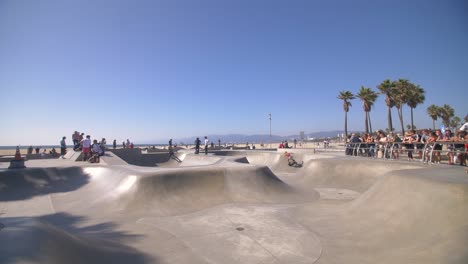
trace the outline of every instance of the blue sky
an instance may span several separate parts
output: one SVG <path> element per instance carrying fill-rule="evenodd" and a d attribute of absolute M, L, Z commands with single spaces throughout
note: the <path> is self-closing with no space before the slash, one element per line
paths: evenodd
<path fill-rule="evenodd" d="M 431 127 L 432 123 L 426 113 L 427 106 L 449 104 L 462 119 L 468 112 L 467 96 L 468 70 L 468 2 L 461 0 L 435 1 L 265 1 L 261 0 L 245 1 L 124 1 L 0 0 L 0 145 L 56 144 L 64 134 L 69 138 L 74 130 L 82 131 L 95 137 L 122 140 L 128 138 L 135 142 L 166 142 L 168 138 L 236 133 L 249 134 L 269 134 L 268 113 L 272 113 L 273 134 L 282 135 L 342 129 L 344 116 L 341 101 L 335 98 L 341 90 L 358 91 L 361 86 L 374 88 L 385 79 L 406 78 L 426 89 L 426 101 L 415 110 L 415 126 Z M 349 114 L 349 130 L 364 130 L 364 114 L 361 103 L 355 100 Z M 373 129 L 386 127 L 386 109 L 383 98 L 379 98 L 371 114 Z M 409 109 L 405 108 L 405 124 L 409 124 Z M 394 110 L 394 124 L 398 118 Z"/>

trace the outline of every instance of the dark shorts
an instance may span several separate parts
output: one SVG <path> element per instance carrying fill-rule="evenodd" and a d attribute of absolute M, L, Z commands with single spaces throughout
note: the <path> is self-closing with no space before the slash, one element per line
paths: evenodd
<path fill-rule="evenodd" d="M 435 144 L 433 149 L 436 150 L 442 150 L 442 145 L 440 144 Z"/>

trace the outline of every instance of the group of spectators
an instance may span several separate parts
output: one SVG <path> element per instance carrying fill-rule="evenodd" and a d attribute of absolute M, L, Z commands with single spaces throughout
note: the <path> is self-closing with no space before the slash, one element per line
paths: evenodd
<path fill-rule="evenodd" d="M 27 154 L 29 155 L 33 154 L 34 151 L 35 153 L 36 154 L 40 154 L 42 158 L 43 157 L 44 157 L 48 154 L 53 157 L 57 157 L 58 154 L 55 148 L 52 148 L 47 154 L 47 150 L 45 148 L 41 153 L 41 147 L 39 147 L 39 146 L 34 149 L 33 146 L 29 146 L 27 150 Z"/>
<path fill-rule="evenodd" d="M 122 142 L 122 146 L 124 149 L 127 148 L 133 149 L 134 147 L 134 145 L 132 141 L 131 143 L 129 139 L 127 139 L 125 143 L 125 141 Z M 116 140 L 114 140 L 114 145 L 113 143 L 114 150 L 116 147 Z"/>
<path fill-rule="evenodd" d="M 417 152 L 417 158 L 423 162 L 429 162 L 440 163 L 442 154 L 446 154 L 449 165 L 457 164 L 466 166 L 466 162 L 468 150 L 468 134 L 466 129 L 457 130 L 454 134 L 450 129 L 446 129 L 443 133 L 440 129 L 434 130 L 424 129 L 419 131 L 413 130 L 406 131 L 404 135 L 397 133 L 391 132 L 387 134 L 381 130 L 376 131 L 374 135 L 365 133 L 361 135 L 353 133 L 349 136 L 346 148 L 346 155 L 361 155 L 371 157 L 376 157 L 399 159 L 399 155 L 406 152 L 409 161 L 414 160 L 413 152 Z M 443 145 L 445 145 L 445 152 L 443 152 Z"/>
<path fill-rule="evenodd" d="M 201 141 L 198 136 L 195 140 L 195 154 L 199 154 L 200 150 L 200 147 Z M 205 136 L 204 139 L 204 147 L 205 155 L 209 154 L 208 153 L 208 151 L 209 141 L 207 136 Z"/>
<path fill-rule="evenodd" d="M 104 155 L 106 150 L 106 145 L 107 143 L 105 138 L 102 138 L 100 142 L 96 139 L 92 140 L 90 135 L 83 136 L 86 134 L 76 131 L 72 134 L 73 146 L 73 151 L 82 151 L 83 155 L 83 161 L 88 161 L 97 163 L 101 160 L 99 157 Z M 63 142 L 61 142 L 61 147 L 66 146 Z M 63 137 L 62 141 L 66 140 L 66 137 Z"/>

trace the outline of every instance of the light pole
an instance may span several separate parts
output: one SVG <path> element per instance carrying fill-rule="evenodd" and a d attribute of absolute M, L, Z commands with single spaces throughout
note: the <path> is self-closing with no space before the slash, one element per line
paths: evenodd
<path fill-rule="evenodd" d="M 271 113 L 269 113 L 270 128 L 270 142 L 269 147 L 271 150 L 271 141 L 272 137 L 271 128 L 271 122 L 272 118 L 271 117 Z"/>

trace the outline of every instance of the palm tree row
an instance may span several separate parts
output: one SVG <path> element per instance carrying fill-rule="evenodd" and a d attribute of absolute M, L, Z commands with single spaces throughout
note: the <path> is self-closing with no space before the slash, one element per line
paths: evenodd
<path fill-rule="evenodd" d="M 372 133 L 372 129 L 370 117 L 370 111 L 380 93 L 385 96 L 385 101 L 387 108 L 388 127 L 389 131 L 394 131 L 392 121 L 391 110 L 394 106 L 397 110 L 402 132 L 404 134 L 403 108 L 406 104 L 410 108 L 411 114 L 411 128 L 415 128 L 413 117 L 413 109 L 425 101 L 425 93 L 424 89 L 406 79 L 401 79 L 394 81 L 387 79 L 376 87 L 380 92 L 378 93 L 369 88 L 362 86 L 359 92 L 356 96 L 362 101 L 365 114 L 365 129 L 366 133 Z M 351 100 L 355 99 L 355 95 L 349 91 L 341 91 L 337 98 L 344 101 L 345 121 L 345 134 L 347 138 L 347 113 L 351 104 Z"/>
<path fill-rule="evenodd" d="M 447 128 L 454 128 L 458 127 L 461 123 L 461 118 L 457 116 L 455 116 L 455 112 L 453 108 L 449 105 L 445 104 L 441 107 L 433 104 L 427 108 L 427 113 L 431 118 L 433 121 L 433 129 L 435 129 L 435 121 L 440 117 L 442 120 L 443 125 Z M 466 115 L 464 119 L 465 122 L 468 122 L 468 115 Z"/>

